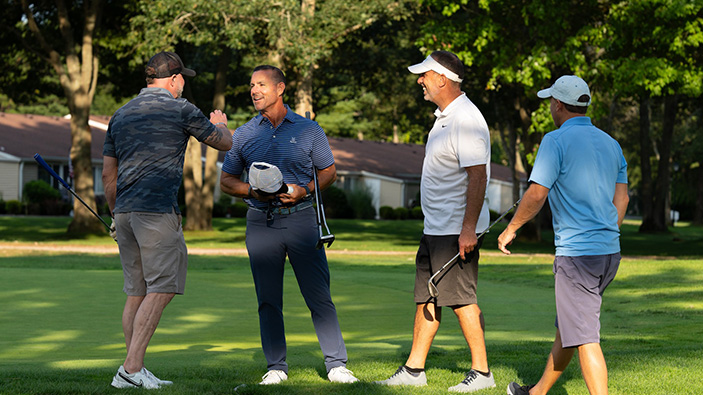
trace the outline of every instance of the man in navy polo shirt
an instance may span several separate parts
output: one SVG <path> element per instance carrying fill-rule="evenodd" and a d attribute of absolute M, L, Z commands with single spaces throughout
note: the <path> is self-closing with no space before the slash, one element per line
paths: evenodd
<path fill-rule="evenodd" d="M 221 188 L 225 193 L 245 199 L 249 207 L 247 218 L 246 243 L 257 296 L 262 346 L 268 365 L 268 370 L 260 384 L 277 384 L 287 379 L 286 344 L 282 310 L 283 274 L 287 255 L 295 273 L 301 292 L 310 311 L 315 329 L 324 357 L 329 380 L 333 382 L 351 383 L 357 381 L 352 372 L 346 369 L 347 354 L 330 291 L 330 275 L 324 249 L 316 249 L 318 238 L 316 216 L 310 196 L 314 189 L 313 171 L 317 167 L 320 188 L 324 189 L 336 181 L 336 170 L 332 153 L 325 133 L 317 123 L 294 113 L 282 100 L 286 82 L 283 72 L 276 67 L 265 65 L 255 68 L 251 77 L 250 92 L 253 103 L 259 114 L 235 131 L 232 149 L 227 153 L 222 167 Z M 288 192 L 275 195 L 262 193 L 240 177 L 257 161 L 278 167 L 288 188 Z"/>

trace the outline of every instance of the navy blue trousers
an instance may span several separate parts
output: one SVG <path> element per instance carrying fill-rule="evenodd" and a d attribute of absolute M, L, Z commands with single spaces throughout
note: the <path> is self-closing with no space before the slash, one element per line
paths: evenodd
<path fill-rule="evenodd" d="M 311 207 L 288 215 L 274 214 L 272 220 L 266 213 L 250 209 L 247 214 L 246 243 L 258 301 L 258 309 L 262 347 L 266 358 L 269 370 L 282 370 L 288 373 L 288 365 L 286 361 L 286 344 L 283 313 L 283 280 L 285 263 L 287 255 L 293 269 L 302 295 L 311 313 L 312 320 L 325 361 L 326 371 L 339 366 L 346 366 L 347 355 L 338 320 L 336 310 L 331 298 L 329 269 L 324 249 L 317 250 L 315 246 L 318 239 L 318 234 L 315 208 Z"/>

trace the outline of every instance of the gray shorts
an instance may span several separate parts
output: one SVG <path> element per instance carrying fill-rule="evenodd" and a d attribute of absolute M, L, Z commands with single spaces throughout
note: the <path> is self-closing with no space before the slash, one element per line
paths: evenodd
<path fill-rule="evenodd" d="M 434 279 L 440 295 L 435 299 L 430 296 L 428 289 L 428 280 L 435 273 L 447 262 L 458 253 L 458 235 L 440 236 L 423 235 L 416 257 L 416 272 L 414 294 L 414 299 L 417 304 L 433 302 L 439 307 L 446 306 L 462 306 L 477 303 L 476 286 L 477 288 L 479 251 L 483 239 L 480 239 L 476 249 L 466 256 L 464 261 L 459 260 L 447 268 Z"/>
<path fill-rule="evenodd" d="M 562 347 L 573 347 L 585 344 L 600 342 L 600 308 L 604 291 L 614 278 L 617 272 L 621 257 L 620 253 L 605 255 L 579 256 L 555 256 L 553 270 L 555 277 L 555 293 L 557 316 L 555 324 L 559 329 L 562 341 Z"/>
<path fill-rule="evenodd" d="M 115 214 L 115 222 L 121 261 L 124 275 L 124 292 L 130 296 L 144 296 L 149 293 L 168 293 L 183 294 L 185 286 L 187 267 L 187 251 L 184 239 L 181 222 L 181 215 L 174 213 L 129 212 Z"/>

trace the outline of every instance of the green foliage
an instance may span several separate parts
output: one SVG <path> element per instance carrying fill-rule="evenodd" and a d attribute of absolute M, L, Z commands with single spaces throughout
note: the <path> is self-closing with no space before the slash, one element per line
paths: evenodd
<path fill-rule="evenodd" d="M 422 210 L 421 206 L 415 206 L 417 207 L 413 207 L 410 211 L 410 218 L 415 219 L 422 219 L 424 218 L 424 214 Z"/>
<path fill-rule="evenodd" d="M 34 180 L 26 183 L 23 188 L 23 199 L 28 203 L 44 203 L 48 201 L 61 199 L 61 193 L 43 180 Z"/>
<path fill-rule="evenodd" d="M 409 218 L 409 211 L 407 208 L 403 207 L 398 207 L 393 210 L 393 211 L 395 219 L 401 220 L 405 220 Z"/>
<path fill-rule="evenodd" d="M 395 219 L 394 211 L 392 207 L 388 206 L 381 206 L 379 209 L 379 214 L 380 218 L 386 220 Z"/>
<path fill-rule="evenodd" d="M 354 209 L 349 203 L 346 195 L 344 191 L 332 185 L 325 189 L 322 194 L 326 218 L 354 218 Z"/>
<path fill-rule="evenodd" d="M 21 214 L 23 211 L 23 203 L 18 200 L 10 200 L 5 202 L 5 206 L 7 214 L 16 215 Z"/>
<path fill-rule="evenodd" d="M 347 197 L 349 204 L 352 208 L 354 213 L 354 218 L 359 219 L 373 219 L 376 215 L 376 211 L 374 207 L 371 193 L 365 188 L 358 188 L 347 193 Z"/>
<path fill-rule="evenodd" d="M 0 199 L 0 214 L 6 214 L 6 202 L 4 200 Z"/>
<path fill-rule="evenodd" d="M 248 207 L 246 203 L 240 202 L 235 202 L 229 207 L 229 211 L 228 211 L 233 218 L 245 218 L 248 210 Z"/>

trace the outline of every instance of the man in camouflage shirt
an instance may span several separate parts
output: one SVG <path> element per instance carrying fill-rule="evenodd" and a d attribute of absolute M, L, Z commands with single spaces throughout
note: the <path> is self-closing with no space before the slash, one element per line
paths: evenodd
<path fill-rule="evenodd" d="M 119 388 L 158 388 L 173 382 L 158 379 L 144 367 L 144 358 L 147 346 L 157 326 L 164 309 L 176 294 L 183 294 L 187 267 L 187 252 L 181 225 L 181 217 L 177 201 L 177 194 L 182 178 L 185 151 L 190 135 L 218 150 L 229 151 L 233 138 L 226 124 L 227 116 L 219 110 L 212 112 L 209 119 L 195 106 L 181 97 L 185 83 L 184 76 L 195 77 L 195 71 L 185 68 L 178 54 L 162 51 L 151 58 L 146 68 L 146 87 L 133 99 L 115 113 L 110 121 L 104 144 L 103 180 L 106 198 L 114 218 L 112 235 L 118 243 L 124 276 L 124 291 L 127 295 L 122 321 L 127 351 L 126 359 L 113 379 L 112 386 Z"/>

